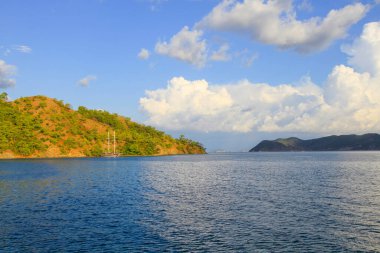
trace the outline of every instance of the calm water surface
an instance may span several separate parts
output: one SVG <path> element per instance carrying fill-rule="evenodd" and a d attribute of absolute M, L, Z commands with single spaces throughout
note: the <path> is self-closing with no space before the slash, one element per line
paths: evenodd
<path fill-rule="evenodd" d="M 343 152 L 321 153 L 248 153 L 166 157 L 79 159 L 51 159 L 0 161 L 0 252 L 155 252 L 159 251 L 180 252 L 187 251 L 222 252 L 380 252 L 380 152 Z"/>

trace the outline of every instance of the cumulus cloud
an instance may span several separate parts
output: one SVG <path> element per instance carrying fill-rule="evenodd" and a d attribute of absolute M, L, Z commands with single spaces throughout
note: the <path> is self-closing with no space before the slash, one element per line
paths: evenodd
<path fill-rule="evenodd" d="M 83 87 L 88 87 L 91 81 L 95 81 L 97 78 L 96 76 L 92 75 L 88 75 L 78 81 L 78 84 Z"/>
<path fill-rule="evenodd" d="M 182 77 L 175 77 L 169 81 L 167 88 L 154 91 L 147 91 L 146 93 L 147 97 L 139 99 L 142 107 L 150 116 L 150 122 L 159 125 L 172 129 L 182 129 L 185 122 L 195 122 L 196 128 L 209 127 L 205 124 L 204 119 L 219 114 L 231 106 L 233 102 L 231 97 L 225 87 L 213 86 L 209 86 L 205 80 L 188 81 Z"/>
<path fill-rule="evenodd" d="M 301 114 L 303 110 L 312 109 L 320 103 L 321 96 L 321 91 L 316 86 L 308 84 L 298 87 L 294 87 L 290 85 L 282 85 L 275 87 L 265 84 L 253 84 L 246 80 L 240 82 L 235 84 L 225 85 L 210 85 L 204 80 L 189 81 L 181 77 L 171 79 L 166 89 L 147 92 L 146 97 L 140 100 L 140 104 L 144 111 L 148 113 L 149 119 L 149 123 L 170 129 L 176 130 L 185 128 L 186 129 L 202 131 L 224 131 L 249 132 L 255 128 L 264 131 L 271 131 L 275 130 L 277 121 L 284 122 L 290 120 L 290 112 L 294 115 Z"/>
<path fill-rule="evenodd" d="M 293 49 L 299 52 L 307 53 L 321 50 L 327 47 L 336 40 L 344 37 L 350 27 L 364 17 L 370 7 L 361 3 L 356 3 L 349 5 L 337 10 L 331 10 L 325 18 L 315 17 L 305 20 L 298 20 L 296 17 L 296 11 L 291 0 L 275 0 L 271 1 L 261 0 L 245 0 L 241 2 L 236 0 L 225 0 L 219 4 L 200 22 L 196 26 L 198 29 L 209 28 L 222 31 L 241 33 L 245 35 L 249 35 L 252 39 L 264 43 L 274 45 L 283 49 Z"/>
<path fill-rule="evenodd" d="M 230 46 L 226 43 L 222 45 L 218 50 L 213 52 L 210 57 L 210 60 L 215 61 L 226 61 L 230 60 L 230 55 L 228 53 L 229 47 Z"/>
<path fill-rule="evenodd" d="M 169 129 L 183 129 L 203 131 L 246 132 L 254 131 L 271 132 L 284 132 L 337 133 L 352 133 L 375 132 L 380 131 L 380 68 L 378 55 L 380 55 L 380 22 L 365 25 L 362 35 L 350 46 L 346 47 L 345 52 L 349 52 L 349 61 L 353 67 L 342 65 L 335 66 L 322 86 L 316 85 L 308 77 L 302 78 L 298 85 L 286 84 L 275 86 L 265 83 L 251 83 L 247 79 L 233 84 L 213 85 L 204 80 L 189 81 L 181 77 L 171 79 L 166 88 L 146 92 L 146 96 L 140 99 L 140 106 L 147 114 L 149 118 L 149 123 Z"/>
<path fill-rule="evenodd" d="M 192 64 L 198 67 L 204 67 L 207 57 L 206 40 L 202 39 L 203 32 L 199 30 L 190 30 L 186 25 L 183 29 L 172 37 L 169 42 L 158 42 L 155 47 L 155 51 L 159 54 L 164 55 L 175 58 L 182 61 Z"/>
<path fill-rule="evenodd" d="M 138 54 L 138 58 L 144 60 L 148 59 L 150 56 L 150 54 L 148 50 L 144 48 L 142 48 Z"/>
<path fill-rule="evenodd" d="M 26 45 L 14 45 L 16 46 L 11 47 L 15 50 L 22 53 L 30 53 L 32 52 L 32 48 Z"/>
<path fill-rule="evenodd" d="M 0 88 L 4 89 L 7 88 L 14 86 L 16 83 L 16 82 L 12 77 L 16 72 L 16 67 L 12 65 L 7 64 L 5 61 L 1 60 L 0 61 Z"/>
<path fill-rule="evenodd" d="M 352 46 L 343 46 L 342 51 L 346 53 L 349 57 L 348 63 L 350 64 L 360 71 L 368 71 L 373 75 L 380 74 L 380 22 L 372 22 L 365 25 L 363 32 L 359 38 L 355 40 Z"/>

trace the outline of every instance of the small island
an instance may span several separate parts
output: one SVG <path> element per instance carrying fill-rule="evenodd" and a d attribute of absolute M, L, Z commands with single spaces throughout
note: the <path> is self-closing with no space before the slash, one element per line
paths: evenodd
<path fill-rule="evenodd" d="M 314 139 L 304 140 L 294 137 L 286 138 L 282 138 L 274 140 L 266 140 L 262 141 L 248 152 L 273 152 L 296 151 L 359 151 L 380 150 L 380 135 L 375 133 L 369 133 L 362 135 L 336 135 L 319 138 Z"/>
<path fill-rule="evenodd" d="M 24 97 L 11 101 L 7 101 L 7 94 L 3 93 L 0 97 L 0 158 L 37 158 L 60 157 L 101 157 L 109 150 L 107 142 L 110 133 L 116 132 L 117 153 L 123 156 L 165 155 L 186 154 L 205 154 L 205 148 L 198 142 L 186 138 L 182 135 L 177 139 L 152 127 L 137 123 L 128 118 L 102 110 L 95 110 L 80 106 L 77 110 L 73 110 L 71 105 L 60 100 L 50 98 L 43 96 Z"/>

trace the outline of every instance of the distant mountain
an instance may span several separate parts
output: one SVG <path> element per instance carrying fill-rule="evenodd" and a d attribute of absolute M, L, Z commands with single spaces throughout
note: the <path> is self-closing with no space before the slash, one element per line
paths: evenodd
<path fill-rule="evenodd" d="M 336 135 L 314 139 L 304 140 L 294 137 L 282 139 L 277 139 L 272 141 L 266 140 L 263 141 L 250 150 L 250 152 L 265 152 L 288 151 L 345 151 L 376 150 L 380 150 L 380 134 L 371 133 L 370 134 L 358 135 L 344 135 L 336 136 Z"/>
<path fill-rule="evenodd" d="M 124 155 L 157 155 L 180 154 L 202 154 L 206 152 L 201 144 L 186 138 L 182 136 L 176 139 L 150 126 L 143 125 L 132 121 L 128 118 L 101 110 L 93 110 L 80 106 L 77 110 L 73 110 L 70 105 L 58 100 L 43 96 L 25 97 L 11 102 L 7 102 L 7 96 L 3 94 L 0 98 L 0 158 L 58 157 L 69 157 L 100 156 L 107 151 L 107 132 L 111 132 L 111 142 L 113 131 L 116 131 L 117 153 Z"/>

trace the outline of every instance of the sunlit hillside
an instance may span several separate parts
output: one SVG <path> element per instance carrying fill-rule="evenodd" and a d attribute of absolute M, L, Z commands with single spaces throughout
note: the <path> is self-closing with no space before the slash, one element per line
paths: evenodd
<path fill-rule="evenodd" d="M 107 133 L 111 133 L 111 150 L 114 130 L 116 134 L 116 152 L 122 155 L 156 155 L 179 154 L 200 154 L 206 151 L 200 143 L 181 137 L 176 139 L 152 127 L 136 123 L 125 117 L 99 110 L 91 110 L 81 106 L 77 111 L 73 110 L 70 105 L 60 101 L 42 96 L 20 98 L 10 103 L 0 99 L 0 158 L 27 157 L 69 157 L 100 156 L 107 151 Z"/>

